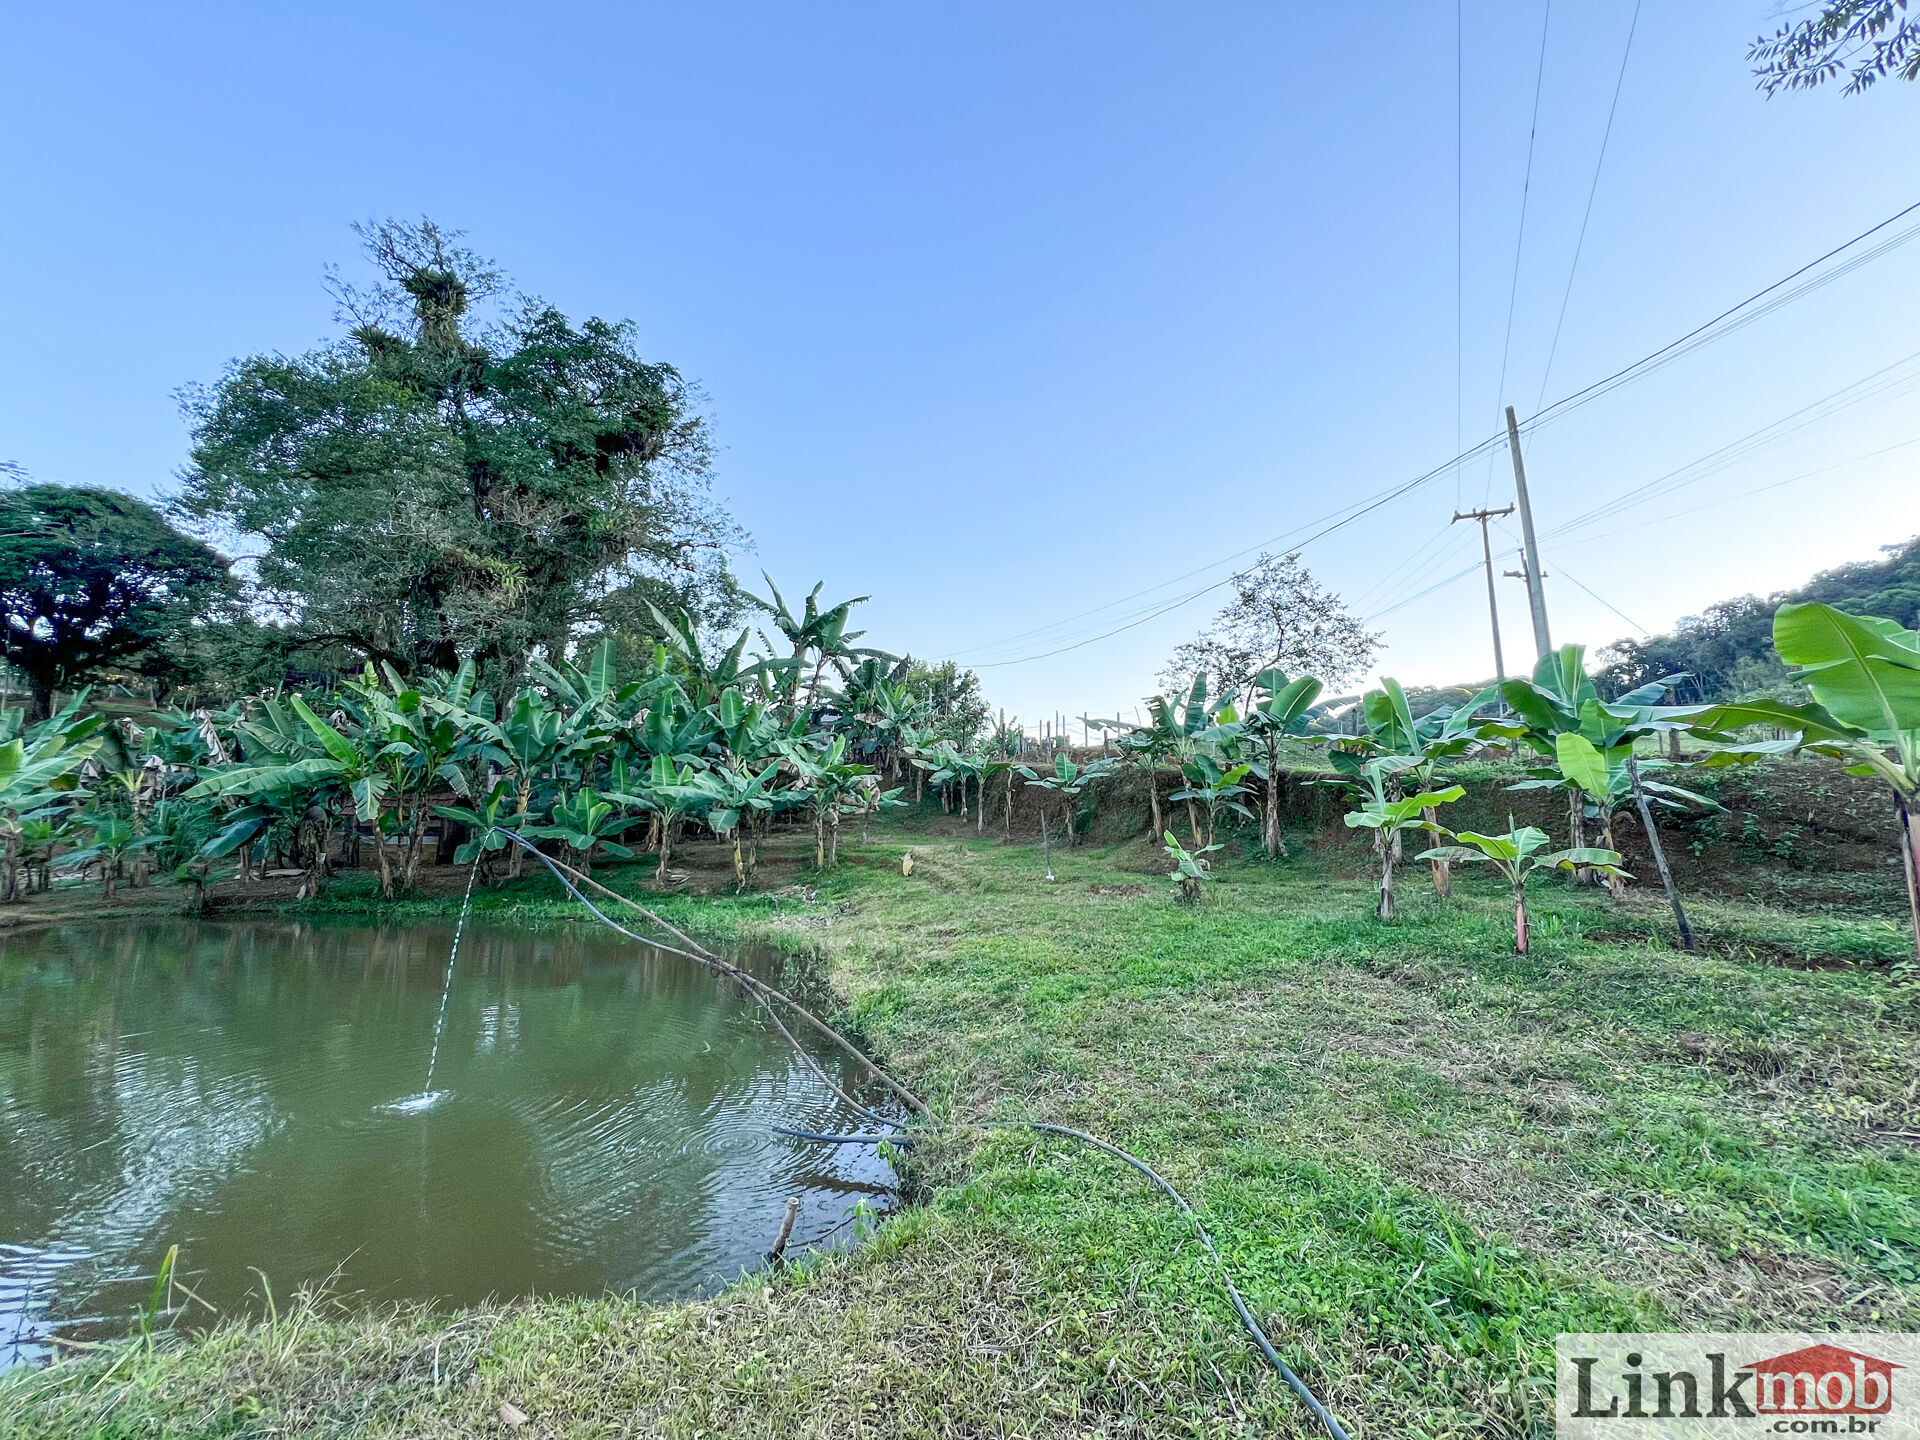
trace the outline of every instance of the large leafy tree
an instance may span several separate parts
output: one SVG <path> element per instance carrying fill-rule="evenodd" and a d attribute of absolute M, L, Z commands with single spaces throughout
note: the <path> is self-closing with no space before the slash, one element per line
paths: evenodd
<path fill-rule="evenodd" d="M 161 674 L 168 666 L 164 651 L 210 606 L 220 601 L 230 588 L 227 562 L 207 544 L 177 531 L 150 503 L 111 489 L 38 484 L 0 492 L 0 618 L 7 662 L 25 674 L 32 687 L 34 717 L 47 716 L 53 690 L 75 687 L 102 670 L 114 666 Z"/>
<path fill-rule="evenodd" d="M 1380 636 L 1367 630 L 1336 594 L 1317 581 L 1294 554 L 1278 557 L 1263 553 L 1252 567 L 1232 578 L 1233 597 L 1194 641 L 1178 646 L 1159 678 L 1173 693 L 1185 693 L 1198 673 L 1214 675 L 1222 691 L 1244 692 L 1264 669 L 1277 669 L 1290 674 L 1312 673 L 1331 686 L 1366 671 L 1378 650 Z"/>
<path fill-rule="evenodd" d="M 987 728 L 991 712 L 982 694 L 978 673 L 948 660 L 936 663 L 914 662 L 906 675 L 906 685 L 925 698 L 928 721 L 936 735 L 964 748 L 974 745 Z"/>
<path fill-rule="evenodd" d="M 331 646 L 411 672 L 424 664 L 451 670 L 463 653 L 510 675 L 536 649 L 557 659 L 578 634 L 651 614 L 649 602 L 698 608 L 729 591 L 722 550 L 733 530 L 706 493 L 709 437 L 686 384 L 672 367 L 639 356 L 631 322 L 572 321 L 547 303 L 521 296 L 509 302 L 501 274 L 430 221 L 369 226 L 359 231 L 380 279 L 365 289 L 333 279 L 348 332 L 332 344 L 298 357 L 265 354 L 236 361 L 216 387 L 189 395 L 195 442 L 179 508 L 198 523 L 242 537 L 257 566 L 258 598 L 315 651 Z"/>

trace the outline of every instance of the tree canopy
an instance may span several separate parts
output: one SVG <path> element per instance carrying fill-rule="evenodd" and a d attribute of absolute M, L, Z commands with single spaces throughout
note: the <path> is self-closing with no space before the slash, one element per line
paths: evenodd
<path fill-rule="evenodd" d="M 166 651 L 202 611 L 230 590 L 227 562 L 210 546 L 175 529 L 152 504 L 111 489 L 37 484 L 0 492 L 0 618 L 7 662 L 25 674 L 33 688 L 36 715 L 46 715 L 53 690 L 78 686 L 103 668 L 119 665 L 154 673 L 167 668 Z"/>
<path fill-rule="evenodd" d="M 364 288 L 330 277 L 347 332 L 333 343 L 298 357 L 259 355 L 236 361 L 216 386 L 188 395 L 195 440 L 178 509 L 211 532 L 236 535 L 255 566 L 256 599 L 296 648 L 336 647 L 413 671 L 424 665 L 452 668 L 461 653 L 513 674 L 531 653 L 559 658 L 582 631 L 649 626 L 652 604 L 710 617 L 732 600 L 723 548 L 736 532 L 707 493 L 710 441 L 690 388 L 672 366 L 640 357 L 631 321 L 571 320 L 549 304 L 521 294 L 508 298 L 501 273 L 430 220 L 358 228 L 378 281 Z"/>
<path fill-rule="evenodd" d="M 1749 49 L 1749 59 L 1758 62 L 1755 72 L 1759 88 L 1770 96 L 1784 89 L 1809 89 L 1845 75 L 1844 94 L 1858 94 L 1889 75 L 1910 82 L 1920 77 L 1920 17 L 1908 16 L 1908 0 L 1827 0 L 1813 16 L 1784 25 L 1774 35 L 1757 38 Z"/>
<path fill-rule="evenodd" d="M 1804 586 L 1763 598 L 1750 595 L 1714 604 L 1699 615 L 1684 618 L 1673 632 L 1614 642 L 1600 656 L 1609 663 L 1596 676 L 1609 693 L 1623 692 L 1667 675 L 1686 674 L 1676 696 L 1684 702 L 1729 700 L 1778 690 L 1791 682 L 1773 644 L 1774 615 L 1785 604 L 1820 602 L 1854 614 L 1884 616 L 1910 622 L 1920 611 L 1920 536 L 1901 544 L 1887 547 L 1885 560 L 1850 563 L 1818 574 Z"/>
<path fill-rule="evenodd" d="M 1332 687 L 1365 671 L 1379 648 L 1379 638 L 1348 611 L 1339 596 L 1318 582 L 1294 554 L 1278 557 L 1263 553 L 1250 568 L 1232 578 L 1233 598 L 1202 631 L 1196 640 L 1178 646 L 1159 677 L 1176 695 L 1189 689 L 1194 675 L 1203 672 L 1214 678 L 1220 689 L 1245 689 L 1262 670 L 1275 667 L 1291 675 L 1314 674 Z"/>

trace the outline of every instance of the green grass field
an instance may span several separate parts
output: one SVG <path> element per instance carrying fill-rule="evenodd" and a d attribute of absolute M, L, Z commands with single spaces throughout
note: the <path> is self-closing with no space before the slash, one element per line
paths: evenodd
<path fill-rule="evenodd" d="M 662 908 L 706 935 L 770 939 L 832 982 L 849 1029 L 949 1118 L 1045 1118 L 1102 1132 L 1159 1167 L 1201 1207 L 1243 1289 L 1288 1358 L 1359 1437 L 1549 1435 L 1555 1332 L 1636 1328 L 1916 1328 L 1920 1315 L 1920 991 L 1889 971 L 1909 940 L 1886 920 L 1703 903 L 1697 919 L 1719 953 L 1703 959 L 1665 949 L 1658 892 L 1614 913 L 1600 891 L 1540 885 L 1532 957 L 1513 956 L 1509 913 L 1491 884 L 1464 878 L 1451 904 L 1430 895 L 1422 866 L 1407 867 L 1400 921 L 1375 922 L 1358 859 L 1334 848 L 1272 866 L 1233 859 L 1200 906 L 1180 907 L 1141 843 L 1055 853 L 1056 884 L 1044 882 L 1037 850 L 892 830 L 844 848 L 842 870 L 811 888 L 743 898 L 669 896 Z M 1309 1436 L 1312 1424 L 1242 1337 L 1206 1259 L 1178 1215 L 1124 1166 L 1066 1142 L 977 1130 L 936 1136 L 914 1152 L 915 1203 L 855 1254 L 748 1281 L 712 1302 L 656 1309 L 613 1299 L 554 1301 L 449 1316 L 300 1308 L 190 1344 L 134 1345 L 0 1381 L 0 1432 L 27 1436 L 454 1435 L 501 1432 L 503 1402 L 526 1414 L 528 1436 Z M 476 903 L 547 922 L 573 913 L 548 881 L 528 881 Z M 638 890 L 640 870 L 603 877 Z"/>

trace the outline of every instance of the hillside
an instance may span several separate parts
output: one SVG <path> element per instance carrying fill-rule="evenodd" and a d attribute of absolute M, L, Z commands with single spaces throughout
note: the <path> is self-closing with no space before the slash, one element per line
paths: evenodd
<path fill-rule="evenodd" d="M 1616 641 L 1598 654 L 1605 667 L 1596 676 L 1606 693 L 1616 693 L 1666 675 L 1684 673 L 1691 677 L 1677 694 L 1682 702 L 1728 699 L 1788 684 L 1787 673 L 1771 646 L 1772 617 L 1781 604 L 1820 601 L 1852 613 L 1884 616 L 1912 626 L 1920 612 L 1920 535 L 1903 543 L 1884 547 L 1885 560 L 1850 563 L 1819 574 L 1803 587 L 1763 597 L 1748 595 L 1715 604 L 1699 615 L 1684 618 L 1672 633 Z"/>

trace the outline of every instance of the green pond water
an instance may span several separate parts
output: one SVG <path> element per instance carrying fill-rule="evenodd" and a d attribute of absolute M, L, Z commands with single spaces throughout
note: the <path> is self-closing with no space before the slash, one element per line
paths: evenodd
<path fill-rule="evenodd" d="M 264 1282 L 276 1297 L 316 1284 L 349 1301 L 471 1303 L 491 1297 L 620 1292 L 658 1300 L 706 1293 L 762 1262 L 793 1195 L 802 1200 L 795 1241 L 844 1241 L 857 1203 L 884 1206 L 893 1176 L 867 1147 L 811 1145 L 772 1134 L 774 1125 L 819 1131 L 860 1127 L 736 991 L 693 963 L 594 929 L 530 931 L 468 923 L 448 986 L 452 923 L 394 926 L 181 922 L 62 929 L 0 939 L 0 1365 L 43 1357 L 50 1333 L 88 1339 L 126 1331 L 168 1246 L 180 1245 L 179 1275 L 222 1314 L 260 1311 Z M 777 963 L 736 954 L 735 960 L 775 980 Z M 846 1084 L 838 1054 L 820 1050 L 815 1060 Z M 188 1301 L 184 1322 L 213 1318 Z"/>

